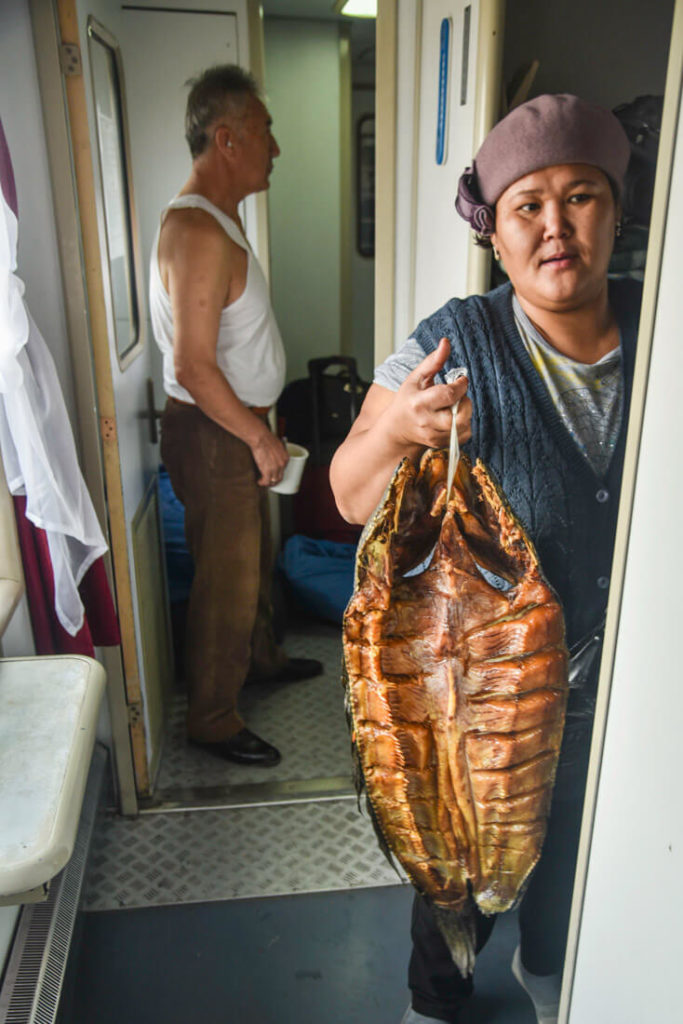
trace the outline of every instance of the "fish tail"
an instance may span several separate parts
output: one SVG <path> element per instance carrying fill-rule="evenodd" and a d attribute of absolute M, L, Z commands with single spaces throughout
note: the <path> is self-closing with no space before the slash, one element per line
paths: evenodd
<path fill-rule="evenodd" d="M 476 919 L 473 901 L 469 899 L 463 908 L 455 909 L 432 904 L 431 909 L 438 928 L 447 945 L 454 963 L 464 978 L 473 975 L 476 955 Z"/>

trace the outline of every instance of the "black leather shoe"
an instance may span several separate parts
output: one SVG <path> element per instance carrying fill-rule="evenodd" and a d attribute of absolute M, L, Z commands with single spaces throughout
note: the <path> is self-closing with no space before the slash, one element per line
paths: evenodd
<path fill-rule="evenodd" d="M 302 658 L 289 658 L 283 668 L 273 675 L 266 676 L 258 674 L 249 674 L 246 683 L 258 682 L 273 683 L 281 683 L 298 681 L 315 677 L 323 673 L 323 665 L 319 660 Z"/>
<path fill-rule="evenodd" d="M 220 758 L 240 764 L 267 767 L 272 767 L 278 764 L 281 759 L 280 752 L 273 746 L 269 744 L 245 727 L 228 739 L 220 742 L 203 742 L 190 739 L 189 744 L 207 751 Z"/>

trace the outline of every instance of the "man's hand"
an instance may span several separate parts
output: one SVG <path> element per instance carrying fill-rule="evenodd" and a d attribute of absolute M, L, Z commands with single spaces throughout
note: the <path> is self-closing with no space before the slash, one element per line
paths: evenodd
<path fill-rule="evenodd" d="M 262 486 L 269 487 L 281 482 L 285 468 L 289 460 L 289 455 L 283 442 L 273 434 L 265 425 L 264 430 L 250 446 L 254 460 L 261 475 L 257 483 Z"/>

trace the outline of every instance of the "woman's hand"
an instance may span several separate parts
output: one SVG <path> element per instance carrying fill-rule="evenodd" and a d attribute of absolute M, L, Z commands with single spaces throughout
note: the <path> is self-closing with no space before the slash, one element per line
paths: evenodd
<path fill-rule="evenodd" d="M 330 469 L 330 480 L 339 511 L 349 522 L 364 523 L 377 505 L 397 465 L 405 457 L 417 460 L 425 447 L 449 447 L 452 418 L 452 405 L 460 401 L 456 419 L 459 440 L 462 445 L 470 438 L 471 402 L 466 393 L 468 382 L 464 377 L 449 385 L 434 384 L 434 377 L 443 367 L 450 353 L 450 343 L 444 337 L 434 353 L 430 354 L 406 379 L 396 393 L 376 384 L 372 385 L 348 436 L 335 453 Z"/>
<path fill-rule="evenodd" d="M 383 414 L 384 425 L 396 443 L 409 449 L 415 446 L 441 448 L 449 445 L 452 417 L 452 407 L 459 401 L 456 420 L 460 445 L 469 440 L 471 433 L 472 404 L 466 394 L 468 383 L 466 378 L 462 377 L 452 384 L 434 384 L 435 375 L 442 370 L 450 353 L 450 342 L 442 337 L 436 350 L 424 359 L 406 379 Z"/>

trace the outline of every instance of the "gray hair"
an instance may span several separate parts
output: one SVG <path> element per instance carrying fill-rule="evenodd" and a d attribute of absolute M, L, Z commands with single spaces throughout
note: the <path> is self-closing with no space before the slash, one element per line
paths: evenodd
<path fill-rule="evenodd" d="M 252 74 L 237 65 L 218 65 L 209 68 L 196 77 L 185 83 L 190 89 L 187 101 L 185 120 L 185 135 L 193 160 L 206 150 L 209 142 L 208 127 L 223 116 L 240 117 L 244 115 L 249 97 L 260 98 L 260 91 L 256 81 Z"/>

